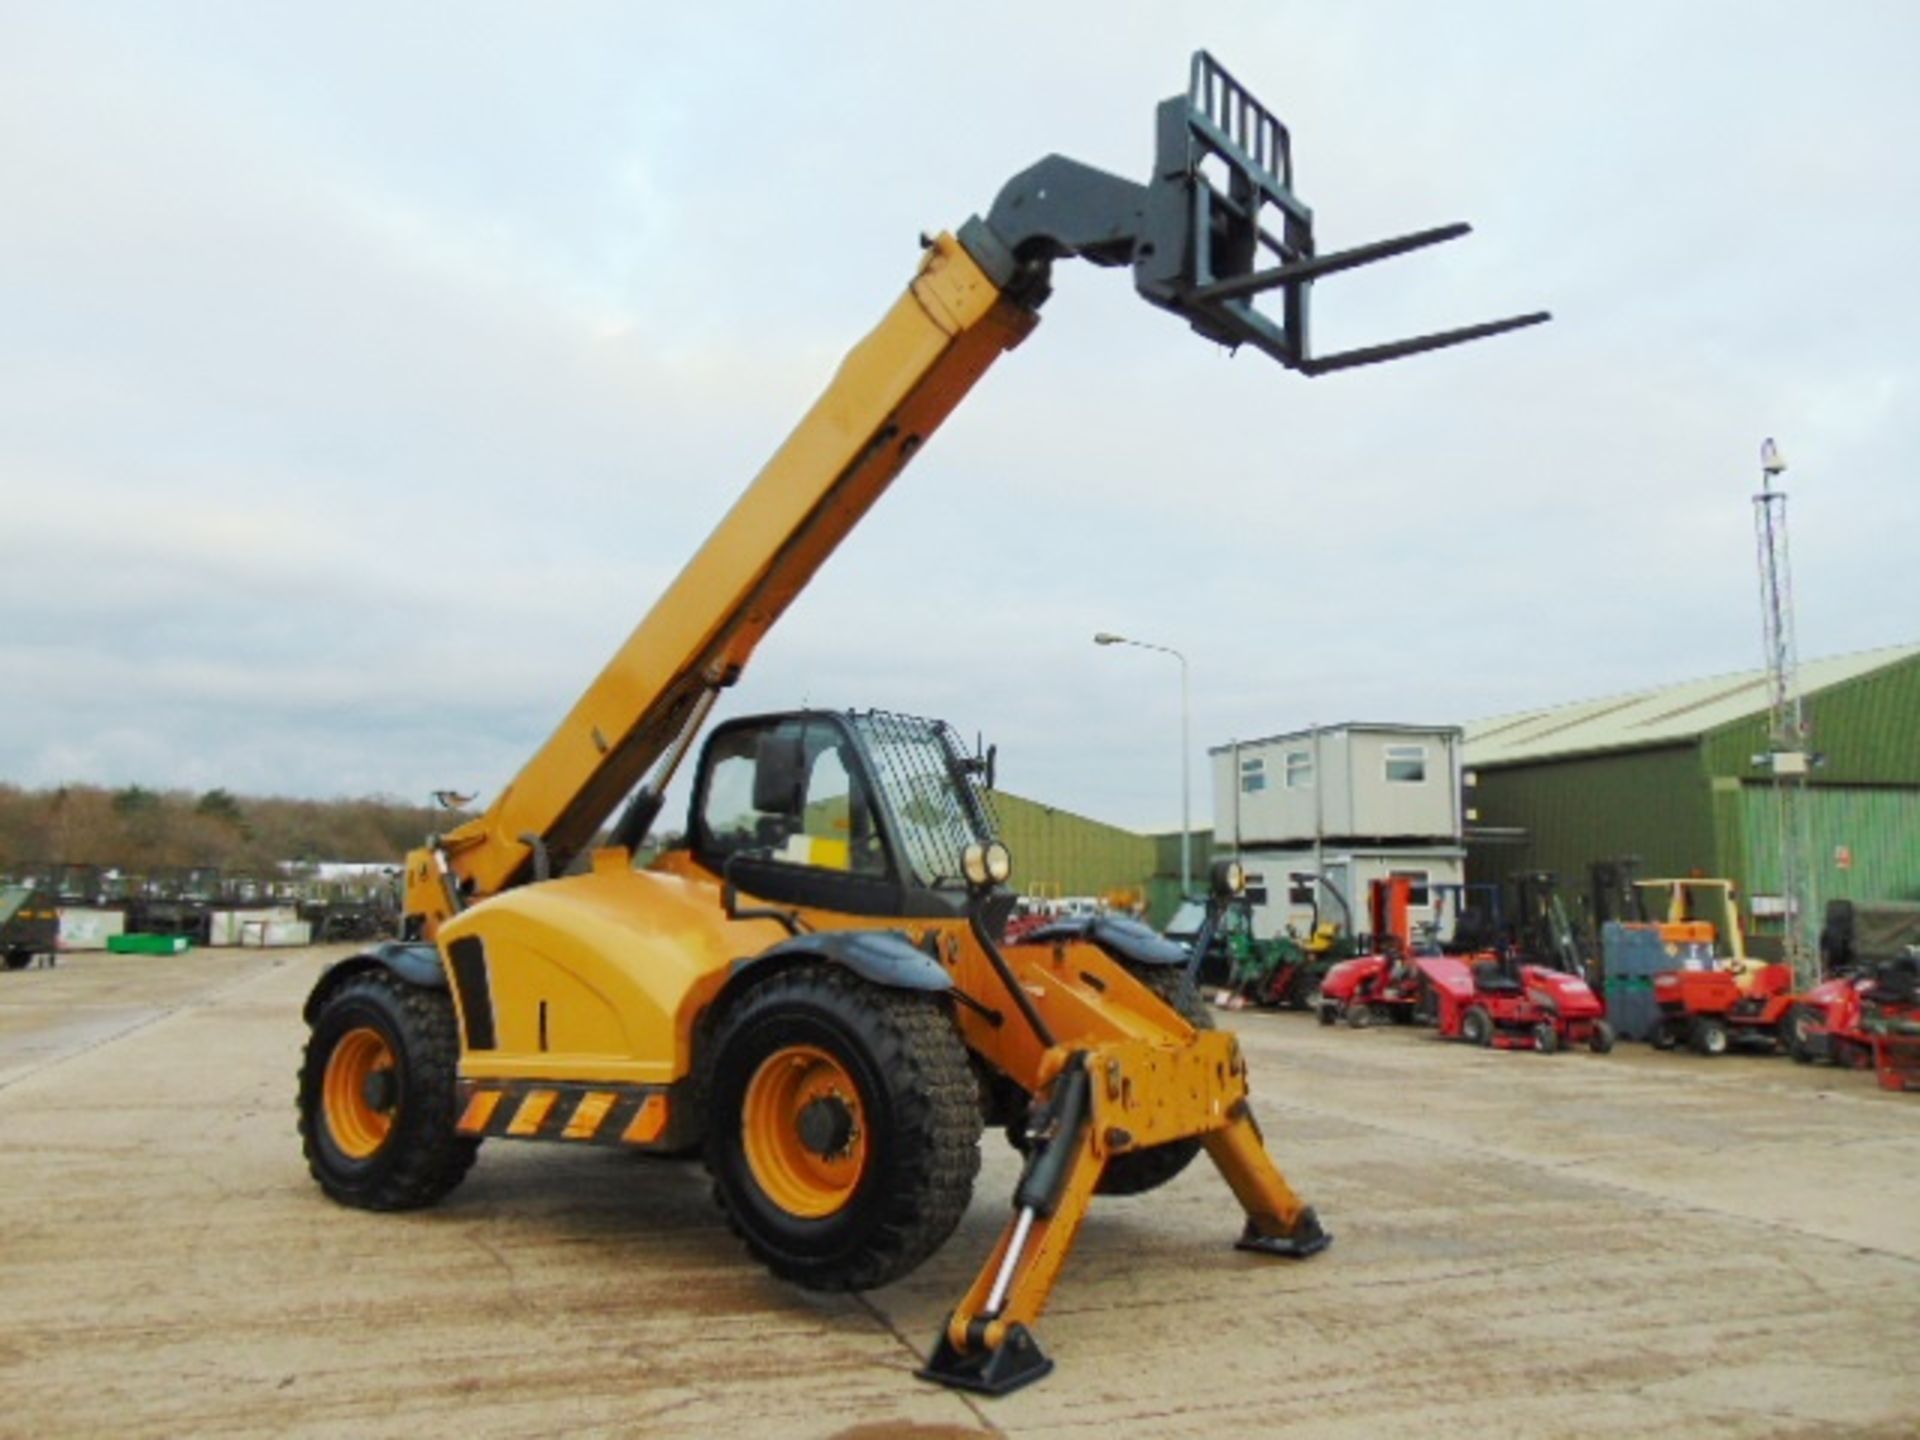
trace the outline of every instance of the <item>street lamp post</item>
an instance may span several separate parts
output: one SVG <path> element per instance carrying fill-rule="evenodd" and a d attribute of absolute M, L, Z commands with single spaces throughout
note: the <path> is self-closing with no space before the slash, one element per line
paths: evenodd
<path fill-rule="evenodd" d="M 1099 646 L 1124 645 L 1170 655 L 1179 662 L 1181 695 L 1181 737 L 1180 762 L 1182 807 L 1181 854 L 1182 900 L 1193 894 L 1191 858 L 1189 706 L 1188 663 L 1183 653 L 1174 648 L 1140 641 L 1108 632 L 1099 632 L 1092 639 Z"/>

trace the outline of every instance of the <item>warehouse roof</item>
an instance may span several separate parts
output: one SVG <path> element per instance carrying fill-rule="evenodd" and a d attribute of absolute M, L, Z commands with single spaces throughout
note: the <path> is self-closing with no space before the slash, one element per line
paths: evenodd
<path fill-rule="evenodd" d="M 1611 697 L 1469 722 L 1465 727 L 1464 765 L 1487 766 L 1688 741 L 1730 723 L 1768 712 L 1770 703 L 1768 672 L 1758 669 Z M 1920 655 L 1920 643 L 1804 662 L 1799 669 L 1800 689 L 1806 697 Z"/>

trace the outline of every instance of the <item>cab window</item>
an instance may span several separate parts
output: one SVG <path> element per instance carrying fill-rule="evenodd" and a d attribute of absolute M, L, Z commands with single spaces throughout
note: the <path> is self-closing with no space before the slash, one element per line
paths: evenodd
<path fill-rule="evenodd" d="M 704 848 L 721 861 L 737 853 L 781 863 L 873 876 L 887 875 L 886 855 L 870 802 L 856 765 L 843 747 L 845 738 L 835 727 L 786 722 L 772 727 L 742 730 L 717 738 L 710 755 L 701 813 Z"/>

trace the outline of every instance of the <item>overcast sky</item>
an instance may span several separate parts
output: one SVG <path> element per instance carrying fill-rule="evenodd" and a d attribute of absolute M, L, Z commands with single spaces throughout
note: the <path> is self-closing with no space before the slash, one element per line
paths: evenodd
<path fill-rule="evenodd" d="M 1208 812 L 1205 746 L 1343 718 L 1447 722 L 1758 665 L 1760 632 L 1750 503 L 1765 435 L 1786 453 L 1803 656 L 1920 639 L 1915 487 L 1920 8 L 1907 4 L 980 4 L 958 13 L 906 5 L 0 4 L 0 781 L 137 783 L 314 796 L 501 788 L 912 275 L 920 231 L 957 227 L 1016 172 L 1051 150 L 1144 179 L 1156 101 L 1184 88 L 1189 51 L 1207 46 L 1292 128 L 1297 183 L 1326 250 L 1461 218 L 1470 239 L 1315 288 L 1315 343 L 1323 350 L 1544 307 L 1554 324 L 1468 348 L 1312 381 L 1210 345 L 1135 298 L 1124 273 L 1064 264 L 1038 333 L 990 374 L 766 642 L 723 715 L 811 702 L 934 713 L 999 742 L 1005 787 L 1127 826 L 1170 827 L 1179 817 L 1177 669 L 1167 657 L 1092 646 L 1096 629 L 1181 648 L 1191 658 L 1195 819 Z"/>

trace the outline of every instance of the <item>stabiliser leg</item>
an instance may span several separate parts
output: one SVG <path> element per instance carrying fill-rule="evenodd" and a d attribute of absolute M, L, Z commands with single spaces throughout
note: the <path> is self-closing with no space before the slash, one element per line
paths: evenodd
<path fill-rule="evenodd" d="M 1014 1215 L 961 1305 L 953 1313 L 920 1377 L 946 1386 L 992 1395 L 1006 1394 L 1046 1376 L 1054 1366 L 1028 1328 L 1042 1308 L 1079 1227 L 1105 1163 L 1092 1144 L 1092 1079 L 1082 1054 L 1075 1054 L 1043 1103 L 1036 1104 L 1028 1123 L 1033 1145 L 1014 1195 Z"/>
<path fill-rule="evenodd" d="M 1328 1248 L 1332 1239 L 1275 1168 L 1245 1101 L 1245 1064 L 1231 1035 L 1206 1031 L 1184 1050 L 1168 1051 L 1124 1041 L 1069 1055 L 1043 1100 L 1036 1101 L 1028 1123 L 1033 1146 L 1015 1192 L 1012 1217 L 960 1305 L 953 1312 L 919 1378 L 977 1393 L 1003 1395 L 1046 1376 L 1053 1367 L 1030 1328 L 1044 1308 L 1111 1154 L 1197 1135 L 1248 1216 L 1237 1247 L 1302 1260 Z"/>
<path fill-rule="evenodd" d="M 1247 1222 L 1236 1248 L 1285 1258 L 1306 1259 L 1330 1247 L 1333 1236 L 1323 1228 L 1314 1210 L 1300 1201 L 1274 1165 L 1246 1102 L 1241 1100 L 1229 1124 L 1202 1137 L 1204 1148 L 1246 1212 Z"/>

